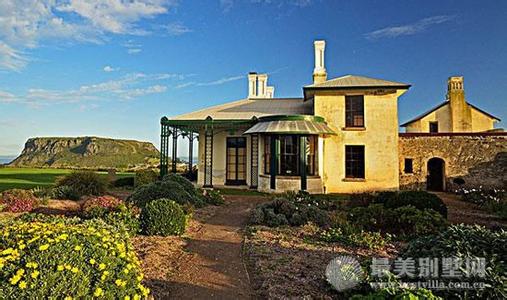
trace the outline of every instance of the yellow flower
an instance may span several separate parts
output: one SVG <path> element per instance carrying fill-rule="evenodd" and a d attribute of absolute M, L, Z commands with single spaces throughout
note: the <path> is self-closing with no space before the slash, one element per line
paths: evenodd
<path fill-rule="evenodd" d="M 99 265 L 99 270 L 104 270 L 106 267 L 107 266 L 103 263 L 102 263 L 100 264 Z"/>
<path fill-rule="evenodd" d="M 145 275 L 141 274 L 137 276 L 137 280 L 139 281 L 143 281 L 141 280 L 145 277 L 143 276 Z"/>
<path fill-rule="evenodd" d="M 77 267 L 73 267 L 71 270 L 72 273 L 77 273 L 79 271 Z"/>
<path fill-rule="evenodd" d="M 64 266 L 62 265 L 58 265 L 57 268 L 58 271 L 63 271 L 64 270 Z"/>
<path fill-rule="evenodd" d="M 93 265 L 96 263 L 95 258 L 94 260 L 93 258 L 89 260 L 89 262 L 92 266 Z"/>
<path fill-rule="evenodd" d="M 130 273 L 129 272 L 129 269 L 126 268 L 122 271 L 126 274 Z"/>
<path fill-rule="evenodd" d="M 27 247 L 26 246 L 25 244 L 21 244 L 17 247 L 21 250 L 22 250 Z"/>
<path fill-rule="evenodd" d="M 75 252 L 76 251 L 80 251 L 82 248 L 82 247 L 78 245 L 74 247 Z"/>
<path fill-rule="evenodd" d="M 133 300 L 140 300 L 141 298 L 141 296 L 137 294 L 135 294 L 133 298 Z"/>
<path fill-rule="evenodd" d="M 130 295 L 129 297 L 128 295 L 124 297 L 124 300 L 130 300 Z"/>
<path fill-rule="evenodd" d="M 19 288 L 21 289 L 25 289 L 27 287 L 27 283 L 25 281 L 21 281 L 19 284 Z"/>
<path fill-rule="evenodd" d="M 18 271 L 17 269 L 16 275 L 22 276 L 25 272 L 25 270 L 23 269 L 19 269 Z"/>
<path fill-rule="evenodd" d="M 103 290 L 99 287 L 95 290 L 94 295 L 95 297 L 99 297 L 103 295 Z"/>
<path fill-rule="evenodd" d="M 13 276 L 13 277 L 9 279 L 10 284 L 12 285 L 16 285 L 17 283 L 21 278 L 21 276 L 20 275 L 17 275 Z"/>
<path fill-rule="evenodd" d="M 26 264 L 27 269 L 28 268 L 32 268 L 34 269 L 38 267 L 38 264 L 34 262 L 30 262 Z"/>
<path fill-rule="evenodd" d="M 43 244 L 45 245 L 41 245 L 39 248 L 40 251 L 44 251 L 48 249 L 49 248 L 49 244 Z"/>
<path fill-rule="evenodd" d="M 64 266 L 66 270 L 70 270 L 72 267 L 70 265 L 66 264 Z"/>
<path fill-rule="evenodd" d="M 12 253 L 14 250 L 13 248 L 8 248 L 4 250 L 3 250 L 1 254 L 3 255 L 7 255 Z"/>
<path fill-rule="evenodd" d="M 35 279 L 36 278 L 37 278 L 40 273 L 40 272 L 36 270 L 37 271 L 33 271 L 31 274 L 31 277 Z"/>
<path fill-rule="evenodd" d="M 70 296 L 67 296 L 63 299 L 66 300 L 71 300 L 74 299 Z"/>
<path fill-rule="evenodd" d="M 115 279 L 115 283 L 117 286 L 121 286 L 122 282 L 122 280 L 121 279 L 117 279 L 116 281 Z"/>

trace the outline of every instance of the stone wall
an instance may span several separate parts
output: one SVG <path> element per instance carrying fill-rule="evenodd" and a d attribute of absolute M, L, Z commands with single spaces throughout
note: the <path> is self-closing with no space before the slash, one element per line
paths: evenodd
<path fill-rule="evenodd" d="M 427 168 L 427 164 L 430 159 L 435 157 L 443 159 L 445 163 L 444 170 L 445 190 L 452 190 L 458 187 L 454 180 L 458 178 L 464 179 L 466 187 L 493 187 L 506 188 L 507 182 L 507 133 L 501 132 L 499 133 L 441 133 L 437 134 L 413 133 L 400 134 L 399 140 L 400 182 L 400 189 L 426 189 Z M 405 157 L 413 160 L 413 174 L 405 173 Z"/>

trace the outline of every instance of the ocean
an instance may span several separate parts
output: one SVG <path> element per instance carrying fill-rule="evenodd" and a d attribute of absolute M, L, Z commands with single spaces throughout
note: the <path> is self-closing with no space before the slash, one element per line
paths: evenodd
<path fill-rule="evenodd" d="M 15 159 L 17 157 L 15 156 L 0 156 L 0 165 L 9 163 Z"/>

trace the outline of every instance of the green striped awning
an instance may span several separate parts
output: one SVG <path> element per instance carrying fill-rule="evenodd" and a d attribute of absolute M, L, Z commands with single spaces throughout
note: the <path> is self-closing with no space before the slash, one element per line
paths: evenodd
<path fill-rule="evenodd" d="M 322 117 L 307 115 L 291 115 L 289 116 L 272 116 L 259 118 L 257 123 L 246 131 L 245 134 L 290 134 L 313 135 L 332 135 L 336 134 L 326 123 Z"/>

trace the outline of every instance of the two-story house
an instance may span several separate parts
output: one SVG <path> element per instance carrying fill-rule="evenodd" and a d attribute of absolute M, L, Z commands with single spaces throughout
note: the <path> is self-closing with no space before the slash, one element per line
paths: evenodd
<path fill-rule="evenodd" d="M 398 126 L 397 102 L 399 97 L 409 89 L 409 84 L 360 76 L 348 75 L 328 80 L 324 62 L 325 41 L 315 41 L 315 66 L 313 74 L 313 84 L 303 87 L 303 98 L 274 98 L 274 88 L 269 86 L 267 74 L 249 73 L 248 78 L 248 97 L 243 99 L 170 118 L 162 117 L 161 174 L 168 172 L 169 164 L 168 157 L 172 156 L 171 168 L 175 171 L 178 137 L 188 137 L 191 154 L 195 137 L 199 136 L 198 155 L 198 185 L 206 187 L 232 185 L 244 186 L 267 192 L 280 192 L 288 190 L 306 190 L 313 193 L 339 192 L 344 193 L 383 190 L 394 190 L 399 188 Z M 172 155 L 168 153 L 172 147 Z"/>

